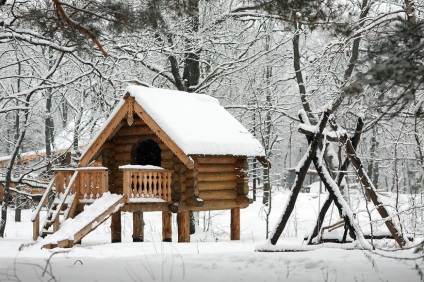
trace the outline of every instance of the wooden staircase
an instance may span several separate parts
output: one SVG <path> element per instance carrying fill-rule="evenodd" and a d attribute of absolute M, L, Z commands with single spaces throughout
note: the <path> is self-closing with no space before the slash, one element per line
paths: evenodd
<path fill-rule="evenodd" d="M 124 204 L 125 200 L 123 195 L 112 194 L 106 191 L 103 196 L 95 201 L 90 205 L 85 207 L 84 211 L 79 214 L 74 218 L 69 218 L 64 222 L 61 225 L 58 231 L 42 240 L 40 242 L 41 247 L 49 249 L 57 247 L 68 248 L 73 247 L 75 243 L 80 243 L 82 238 L 84 237 L 96 228 L 115 212 Z"/>
<path fill-rule="evenodd" d="M 46 235 L 52 234 L 58 230 L 62 222 L 64 222 L 67 218 L 72 217 L 76 207 L 77 201 L 76 193 L 74 188 L 75 182 L 78 177 L 78 171 L 75 171 L 72 176 L 65 190 L 57 193 L 51 206 L 47 213 L 47 217 L 40 232 L 40 236 L 44 238 Z M 53 225 L 53 230 L 50 229 Z"/>
<path fill-rule="evenodd" d="M 40 237 L 44 238 L 48 235 L 54 234 L 68 218 L 73 218 L 76 210 L 79 203 L 90 204 L 94 202 L 98 199 L 108 190 L 107 182 L 107 168 L 96 167 L 94 168 L 60 169 L 55 170 L 54 176 L 50 182 L 39 204 L 32 214 L 33 230 L 33 239 L 36 240 Z M 56 193 L 52 204 L 48 209 L 46 218 L 40 222 L 40 213 L 43 207 L 47 206 L 49 197 L 52 193 Z"/>

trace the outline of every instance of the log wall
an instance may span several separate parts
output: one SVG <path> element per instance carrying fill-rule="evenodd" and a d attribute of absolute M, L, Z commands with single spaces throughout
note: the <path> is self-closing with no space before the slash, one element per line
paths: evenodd
<path fill-rule="evenodd" d="M 191 210 L 228 209 L 246 207 L 246 203 L 241 203 L 237 200 L 239 196 L 248 194 L 247 175 L 247 157 L 223 156 L 195 156 L 195 170 L 186 171 L 186 198 L 199 197 L 204 201 L 204 205 L 200 207 L 192 207 L 188 202 L 188 208 Z"/>
<path fill-rule="evenodd" d="M 102 153 L 98 158 L 102 158 L 102 164 L 109 168 L 109 191 L 116 193 L 123 193 L 123 172 L 119 170 L 119 166 L 135 163 L 135 151 L 140 141 L 151 139 L 157 143 L 161 150 L 161 166 L 166 169 L 173 169 L 173 159 L 174 155 L 171 151 L 138 116 L 134 116 L 134 121 L 132 126 L 129 126 L 125 120 L 122 121 L 122 125 L 112 138 L 106 141 L 102 147 Z"/>

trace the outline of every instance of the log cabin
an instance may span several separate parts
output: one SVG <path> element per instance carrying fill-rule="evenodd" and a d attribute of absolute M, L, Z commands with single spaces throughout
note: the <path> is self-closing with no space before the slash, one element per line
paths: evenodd
<path fill-rule="evenodd" d="M 48 189 L 33 215 L 34 229 L 34 239 L 56 232 L 65 219 L 75 217 L 84 210 L 85 205 L 94 205 L 98 199 L 106 194 L 118 194 L 120 198 L 102 211 L 77 234 L 44 245 L 44 247 L 69 247 L 78 242 L 100 222 L 111 216 L 111 242 L 121 242 L 121 211 L 133 212 L 133 241 L 143 241 L 143 212 L 162 211 L 162 236 L 164 241 L 172 241 L 171 213 L 177 213 L 178 242 L 190 242 L 190 225 L 189 211 L 231 210 L 231 240 L 240 239 L 240 209 L 245 208 L 250 204 L 247 173 L 248 167 L 248 157 L 256 157 L 263 165 L 267 165 L 264 149 L 258 140 L 215 99 L 207 95 L 130 85 L 102 128 L 98 131 L 83 151 L 77 168 L 56 169 L 54 177 L 49 185 L 59 196 L 55 200 L 41 229 L 39 215 L 41 206 L 47 202 Z"/>

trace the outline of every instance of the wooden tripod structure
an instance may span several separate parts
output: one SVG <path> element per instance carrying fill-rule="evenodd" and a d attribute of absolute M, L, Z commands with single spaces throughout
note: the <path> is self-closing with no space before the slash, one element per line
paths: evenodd
<path fill-rule="evenodd" d="M 302 124 L 299 127 L 299 132 L 305 134 L 309 144 L 308 150 L 305 154 L 301 162 L 298 166 L 297 177 L 291 189 L 291 193 L 288 201 L 274 231 L 270 237 L 271 244 L 275 245 L 282 233 L 294 208 L 295 203 L 310 165 L 312 161 L 324 185 L 329 192 L 330 196 L 321 209 L 314 229 L 308 241 L 312 244 L 313 239 L 317 236 L 322 225 L 325 215 L 333 201 L 345 223 L 345 227 L 353 240 L 359 240 L 363 245 L 368 243 L 359 227 L 355 222 L 353 212 L 341 194 L 339 187 L 345 174 L 349 165 L 352 164 L 364 189 L 379 213 L 384 220 L 388 230 L 401 248 L 405 246 L 408 240 L 397 226 L 393 223 L 392 218 L 386 209 L 374 186 L 367 175 L 362 164 L 360 159 L 356 153 L 356 148 L 359 142 L 363 126 L 362 118 L 358 118 L 356 131 L 352 138 L 349 138 L 346 131 L 340 129 L 331 115 L 331 108 L 324 111 L 318 124 L 313 127 L 309 124 L 309 121 L 305 112 L 300 112 L 299 117 Z M 338 173 L 334 180 L 326 168 L 322 163 L 321 156 L 321 144 L 328 141 L 333 142 L 337 142 L 346 149 L 346 159 L 339 166 Z M 325 130 L 328 122 L 332 131 Z"/>

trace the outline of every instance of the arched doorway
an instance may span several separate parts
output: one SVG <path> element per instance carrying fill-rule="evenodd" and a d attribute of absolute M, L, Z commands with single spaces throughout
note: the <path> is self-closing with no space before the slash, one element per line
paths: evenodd
<path fill-rule="evenodd" d="M 147 139 L 140 142 L 137 147 L 135 151 L 135 153 L 134 164 L 139 165 L 146 165 L 161 166 L 161 150 L 158 144 L 158 143 L 151 139 Z"/>

